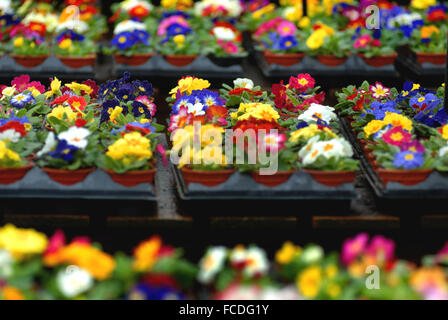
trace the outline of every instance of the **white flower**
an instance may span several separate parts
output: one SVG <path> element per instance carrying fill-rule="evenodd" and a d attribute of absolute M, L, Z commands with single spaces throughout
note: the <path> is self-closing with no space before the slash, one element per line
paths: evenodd
<path fill-rule="evenodd" d="M 56 26 L 56 31 L 58 32 L 67 29 L 72 30 L 78 33 L 82 34 L 88 31 L 88 26 L 86 22 L 79 20 L 81 21 L 74 21 L 69 19 L 69 20 L 66 21 L 62 23 L 58 24 L 57 28 Z"/>
<path fill-rule="evenodd" d="M 308 109 L 305 112 L 298 116 L 298 120 L 302 120 L 308 123 L 316 123 L 317 121 L 316 117 L 328 123 L 332 120 L 333 120 L 337 119 L 337 115 L 333 112 L 335 109 L 331 107 L 318 104 L 314 103 L 312 103 Z"/>
<path fill-rule="evenodd" d="M 9 140 L 9 141 L 14 143 L 18 142 L 21 136 L 21 134 L 13 129 L 9 129 L 0 133 L 0 140 Z"/>
<path fill-rule="evenodd" d="M 224 247 L 213 247 L 208 249 L 205 255 L 201 260 L 199 264 L 200 268 L 198 275 L 198 281 L 204 284 L 210 283 L 216 274 L 223 268 L 225 261 L 227 253 L 227 249 Z"/>
<path fill-rule="evenodd" d="M 58 15 L 47 12 L 43 14 L 35 11 L 33 11 L 26 15 L 22 21 L 23 25 L 27 25 L 32 22 L 36 22 L 45 24 L 48 32 L 54 32 L 59 23 L 58 19 Z"/>
<path fill-rule="evenodd" d="M 232 41 L 236 36 L 233 30 L 229 28 L 225 27 L 214 27 L 212 30 L 215 37 L 218 39 L 225 41 Z"/>
<path fill-rule="evenodd" d="M 116 25 L 115 29 L 114 30 L 114 34 L 119 34 L 123 32 L 130 32 L 136 30 L 141 30 L 146 31 L 146 24 L 131 20 L 125 20 Z"/>
<path fill-rule="evenodd" d="M 238 88 L 242 88 L 249 89 L 249 90 L 253 89 L 254 85 L 253 81 L 251 79 L 245 78 L 237 78 L 237 79 L 233 81 L 235 87 Z"/>
<path fill-rule="evenodd" d="M 140 6 L 148 10 L 148 11 L 152 10 L 153 6 L 152 4 L 146 1 L 138 0 L 124 0 L 120 5 L 121 8 L 126 11 L 130 11 L 131 10 L 135 7 Z"/>
<path fill-rule="evenodd" d="M 241 4 L 240 4 L 239 0 L 203 0 L 195 3 L 194 11 L 197 16 L 202 16 L 203 10 L 209 7 L 218 7 L 220 6 L 224 8 L 227 12 L 227 16 L 233 17 L 237 17 L 241 14 L 242 10 Z"/>
<path fill-rule="evenodd" d="M 333 158 L 333 157 L 337 158 L 350 157 L 354 154 L 350 144 L 343 138 L 337 138 L 325 141 L 318 141 L 319 138 L 316 136 L 309 140 L 307 144 L 299 152 L 299 158 L 302 158 L 302 164 L 307 165 L 314 163 L 321 155 L 327 159 Z"/>
<path fill-rule="evenodd" d="M 52 150 L 56 145 L 57 141 L 56 142 L 55 136 L 53 132 L 49 132 L 46 138 L 46 139 L 45 143 L 42 149 L 38 152 L 36 153 L 37 157 L 41 157 L 42 155 L 46 154 Z"/>
<path fill-rule="evenodd" d="M 438 157 L 444 157 L 448 152 L 448 144 L 447 146 L 440 148 L 438 152 Z"/>
<path fill-rule="evenodd" d="M 316 263 L 322 259 L 324 254 L 323 250 L 320 246 L 314 245 L 308 246 L 310 247 L 305 248 L 303 252 L 302 251 L 301 259 L 307 264 L 311 264 Z"/>
<path fill-rule="evenodd" d="M 75 127 L 70 127 L 68 130 L 63 132 L 58 135 L 58 139 L 67 141 L 67 143 L 80 149 L 85 149 L 88 143 L 88 141 L 86 138 L 90 135 L 90 131 L 88 129 Z"/>
<path fill-rule="evenodd" d="M 93 285 L 94 281 L 93 277 L 85 270 L 81 268 L 74 266 L 68 266 L 65 270 L 58 272 L 56 280 L 58 288 L 65 297 L 69 298 L 73 298 L 85 292 L 90 289 Z"/>
<path fill-rule="evenodd" d="M 192 103 L 188 103 L 186 104 L 187 108 L 187 112 L 194 115 L 198 116 L 199 115 L 204 115 L 205 113 L 205 111 L 203 111 L 204 106 L 200 103 L 199 102 L 194 104 Z"/>
<path fill-rule="evenodd" d="M 269 263 L 267 259 L 265 251 L 257 247 L 252 247 L 247 250 L 246 259 L 246 264 L 243 272 L 249 276 L 263 275 L 267 273 L 269 267 Z"/>
<path fill-rule="evenodd" d="M 11 14 L 13 13 L 13 9 L 12 5 L 11 0 L 0 0 L 0 11 L 3 12 L 7 14 Z"/>
<path fill-rule="evenodd" d="M 231 252 L 229 257 L 231 264 L 235 265 L 236 264 L 244 263 L 246 261 L 247 257 L 247 251 L 244 246 L 236 246 Z"/>
<path fill-rule="evenodd" d="M 318 157 L 321 153 L 320 149 L 316 148 L 316 144 L 319 140 L 319 136 L 317 135 L 308 140 L 307 144 L 298 152 L 298 156 L 302 159 L 302 163 L 306 165 L 313 163 Z"/>
<path fill-rule="evenodd" d="M 10 252 L 6 250 L 2 249 L 0 251 L 0 278 L 7 278 L 11 276 L 13 272 L 13 265 L 14 259 Z"/>

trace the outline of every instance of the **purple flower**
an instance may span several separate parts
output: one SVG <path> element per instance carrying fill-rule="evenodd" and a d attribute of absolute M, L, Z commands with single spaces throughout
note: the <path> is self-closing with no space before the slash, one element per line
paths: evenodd
<path fill-rule="evenodd" d="M 48 155 L 56 159 L 62 159 L 67 162 L 69 162 L 73 160 L 75 153 L 80 149 L 70 144 L 69 145 L 67 141 L 63 139 L 62 139 L 60 140 L 59 140 L 55 150 L 51 152 L 47 153 L 50 154 Z"/>
<path fill-rule="evenodd" d="M 415 152 L 409 151 L 401 151 L 403 152 L 398 152 L 394 155 L 394 159 L 393 164 L 395 168 L 400 168 L 405 169 L 407 170 L 420 168 L 424 163 L 424 158 L 422 153 Z"/>
<path fill-rule="evenodd" d="M 409 142 L 406 142 L 400 145 L 400 150 L 403 151 L 410 151 L 420 153 L 424 153 L 425 149 L 423 145 L 417 140 L 413 140 Z"/>

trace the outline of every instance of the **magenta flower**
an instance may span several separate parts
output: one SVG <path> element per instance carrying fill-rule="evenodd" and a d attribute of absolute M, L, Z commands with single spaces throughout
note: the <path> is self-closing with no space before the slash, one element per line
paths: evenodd
<path fill-rule="evenodd" d="M 393 260 L 395 251 L 395 245 L 394 241 L 386 238 L 380 235 L 378 235 L 373 237 L 367 249 L 366 250 L 366 254 L 374 256 L 378 260 L 384 263 Z"/>
<path fill-rule="evenodd" d="M 225 42 L 221 40 L 218 40 L 217 43 L 226 53 L 232 54 L 236 54 L 239 50 L 237 45 L 231 42 Z"/>
<path fill-rule="evenodd" d="M 401 151 L 410 151 L 420 153 L 424 153 L 425 151 L 425 147 L 416 139 L 409 142 L 404 143 L 399 146 Z"/>
<path fill-rule="evenodd" d="M 385 132 L 382 136 L 383 141 L 390 145 L 399 146 L 411 142 L 412 138 L 412 135 L 400 127 L 395 127 Z"/>
<path fill-rule="evenodd" d="M 376 99 L 378 99 L 389 96 L 390 94 L 390 89 L 384 86 L 379 82 L 376 82 L 375 85 L 370 85 L 369 90 L 372 94 L 372 97 Z"/>
<path fill-rule="evenodd" d="M 262 140 L 258 143 L 259 150 L 266 151 L 274 154 L 285 147 L 284 143 L 285 143 L 287 139 L 285 134 L 280 134 L 271 132 L 261 136 Z"/>
<path fill-rule="evenodd" d="M 172 24 L 176 23 L 186 27 L 189 27 L 189 25 L 187 21 L 184 17 L 179 15 L 175 15 L 167 18 L 160 22 L 157 32 L 158 37 L 159 36 L 162 36 L 166 34 L 167 30 L 168 27 Z"/>
<path fill-rule="evenodd" d="M 356 237 L 347 239 L 343 244 L 341 254 L 341 262 L 346 265 L 348 265 L 354 261 L 357 257 L 365 252 L 367 244 L 369 237 L 366 233 L 359 233 Z"/>
<path fill-rule="evenodd" d="M 355 41 L 354 45 L 354 48 L 364 48 L 372 41 L 372 37 L 371 39 L 370 35 L 364 35 L 360 37 Z"/>
<path fill-rule="evenodd" d="M 156 147 L 156 151 L 161 154 L 164 167 L 167 167 L 168 165 L 166 154 L 166 151 L 164 147 L 162 146 L 164 145 L 158 144 Z"/>
<path fill-rule="evenodd" d="M 292 22 L 288 21 L 284 21 L 280 23 L 279 23 L 276 29 L 278 33 L 282 36 L 289 36 L 294 35 L 297 29 L 295 25 Z"/>

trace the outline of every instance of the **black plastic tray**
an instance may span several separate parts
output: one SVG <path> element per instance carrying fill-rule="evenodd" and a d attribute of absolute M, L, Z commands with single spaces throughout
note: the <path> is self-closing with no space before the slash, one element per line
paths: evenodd
<path fill-rule="evenodd" d="M 227 199 L 250 200 L 315 200 L 319 199 L 336 200 L 351 200 L 357 197 L 353 183 L 344 184 L 337 187 L 328 187 L 317 182 L 308 174 L 300 170 L 291 176 L 288 181 L 275 187 L 268 187 L 258 183 L 253 180 L 250 175 L 236 172 L 225 182 L 217 186 L 211 187 L 206 186 L 196 183 L 191 183 L 187 186 L 179 169 L 171 165 L 180 197 L 184 200 L 223 200 Z"/>
<path fill-rule="evenodd" d="M 144 64 L 137 66 L 130 66 L 122 64 L 115 65 L 115 73 L 118 77 L 126 71 L 130 72 L 133 76 L 140 77 L 156 77 L 160 78 L 163 77 L 175 78 L 188 75 L 193 75 L 197 77 L 208 78 L 217 78 L 221 79 L 226 78 L 232 79 L 243 76 L 244 74 L 242 65 L 234 65 L 227 67 L 222 67 L 214 64 L 210 59 L 205 56 L 201 55 L 194 60 L 191 64 L 183 67 L 177 67 L 170 64 L 160 55 L 157 54 L 151 58 Z"/>
<path fill-rule="evenodd" d="M 0 185 L 0 198 L 55 198 L 78 199 L 130 200 L 141 200 L 152 201 L 156 200 L 155 188 L 149 183 L 143 183 L 133 187 L 125 187 L 113 181 L 106 172 L 98 169 L 88 175 L 86 179 L 79 183 L 69 186 L 62 185 L 50 179 L 48 175 L 38 167 L 33 167 L 20 181 L 7 185 Z"/>

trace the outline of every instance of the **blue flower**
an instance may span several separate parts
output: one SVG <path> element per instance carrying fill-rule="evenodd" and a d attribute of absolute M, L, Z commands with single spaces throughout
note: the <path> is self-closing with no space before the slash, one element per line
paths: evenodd
<path fill-rule="evenodd" d="M 59 140 L 55 150 L 51 152 L 47 153 L 53 158 L 58 159 L 63 159 L 64 161 L 69 162 L 73 160 L 75 153 L 80 149 L 70 144 L 65 140 L 63 139 Z"/>
<path fill-rule="evenodd" d="M 382 34 L 381 29 L 375 29 L 372 34 L 372 37 L 375 39 L 380 39 Z"/>
<path fill-rule="evenodd" d="M 177 23 L 173 23 L 166 29 L 167 33 L 168 36 L 171 37 L 177 35 L 184 35 L 190 32 L 191 32 L 192 29 L 188 27 Z"/>
<path fill-rule="evenodd" d="M 133 101 L 132 104 L 132 113 L 135 117 L 139 117 L 143 115 L 148 119 L 151 119 L 151 113 L 147 105 L 137 101 Z"/>
<path fill-rule="evenodd" d="M 146 81 L 140 81 L 138 80 L 133 82 L 134 87 L 142 94 L 148 96 L 152 96 L 154 91 L 152 85 L 152 84 L 145 80 Z"/>
<path fill-rule="evenodd" d="M 102 103 L 102 109 L 100 117 L 100 123 L 106 122 L 108 121 L 110 117 L 110 113 L 114 110 L 115 107 L 120 106 L 120 102 L 116 99 L 109 99 L 111 100 L 106 100 L 106 101 Z"/>
<path fill-rule="evenodd" d="M 402 113 L 399 110 L 395 109 L 396 103 L 396 102 L 392 100 L 384 103 L 378 102 L 380 101 L 375 101 L 371 104 L 369 108 L 366 109 L 366 112 L 370 114 L 374 115 L 376 120 L 383 120 L 386 114 L 386 112 L 398 113 L 398 114 Z"/>
<path fill-rule="evenodd" d="M 420 153 L 409 151 L 401 151 L 403 152 L 398 152 L 394 155 L 394 159 L 393 164 L 395 168 L 400 168 L 408 170 L 411 169 L 416 169 L 421 167 L 422 166 L 424 162 L 424 158 L 422 153 Z"/>
<path fill-rule="evenodd" d="M 140 42 L 147 46 L 149 45 L 149 43 L 148 41 L 150 37 L 150 34 L 145 31 L 141 30 L 136 30 L 132 32 L 132 36 L 135 37 L 137 43 L 138 41 Z"/>
<path fill-rule="evenodd" d="M 65 39 L 70 39 L 74 41 L 78 41 L 80 42 L 84 41 L 85 37 L 84 35 L 77 33 L 72 30 L 68 29 L 65 29 L 67 30 L 62 31 L 55 39 L 58 43 Z"/>
<path fill-rule="evenodd" d="M 19 93 L 11 98 L 10 100 L 10 104 L 14 107 L 19 108 L 23 108 L 26 104 L 30 104 L 34 103 L 35 100 L 31 93 Z"/>
<path fill-rule="evenodd" d="M 301 122 L 296 125 L 296 129 L 298 130 L 309 126 L 310 125 L 306 122 L 305 121 Z"/>
<path fill-rule="evenodd" d="M 120 100 L 126 102 L 134 99 L 134 86 L 131 84 L 126 84 L 127 83 L 120 85 L 120 86 L 116 94 L 116 97 Z"/>
<path fill-rule="evenodd" d="M 128 295 L 128 299 L 143 300 L 184 300 L 185 298 L 180 292 L 171 288 L 167 286 L 154 286 L 147 284 L 141 284 L 137 285 L 133 287 Z"/>
<path fill-rule="evenodd" d="M 118 34 L 112 39 L 111 44 L 121 50 L 126 50 L 132 47 L 136 42 L 137 38 L 130 32 L 123 32 Z"/>
<path fill-rule="evenodd" d="M 179 98 L 173 106 L 172 109 L 172 114 L 176 114 L 178 113 L 180 108 L 182 107 L 186 107 L 189 102 L 190 104 L 190 100 L 191 102 L 190 96 L 188 96 L 184 95 Z"/>
<path fill-rule="evenodd" d="M 191 96 L 197 98 L 197 102 L 200 102 L 208 107 L 213 105 L 217 105 L 221 106 L 225 104 L 225 100 L 224 100 L 220 97 L 218 92 L 216 92 L 208 90 L 194 90 Z"/>
<path fill-rule="evenodd" d="M 283 37 L 280 37 L 276 44 L 275 46 L 274 44 L 274 48 L 282 50 L 287 50 L 297 46 L 298 43 L 295 37 L 296 36 L 287 36 Z"/>
<path fill-rule="evenodd" d="M 414 109 L 424 109 L 431 105 L 435 104 L 437 105 L 442 101 L 437 96 L 432 93 L 429 93 L 425 95 L 417 95 L 412 97 L 409 101 L 409 105 Z"/>

